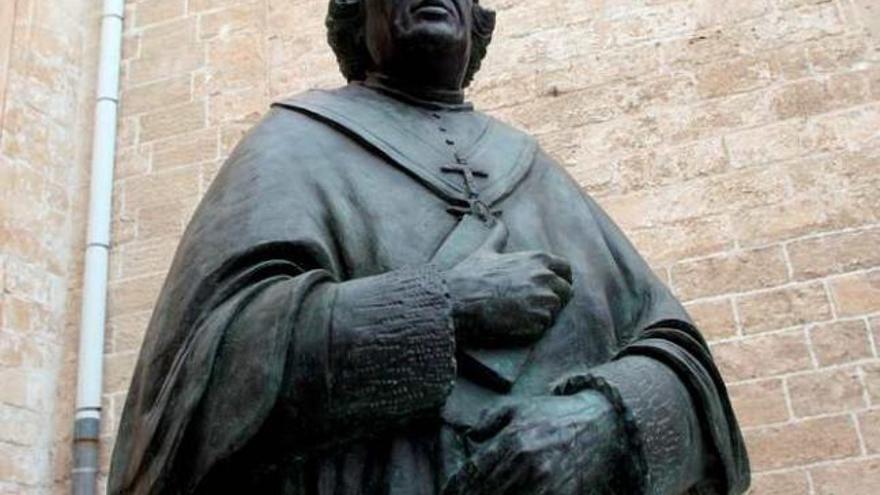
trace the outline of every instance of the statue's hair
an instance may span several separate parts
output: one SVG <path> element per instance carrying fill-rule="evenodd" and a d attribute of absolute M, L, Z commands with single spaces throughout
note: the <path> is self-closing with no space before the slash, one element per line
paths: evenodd
<path fill-rule="evenodd" d="M 349 81 L 359 81 L 365 79 L 370 62 L 370 55 L 367 49 L 365 38 L 365 16 L 362 6 L 363 0 L 330 0 L 326 22 L 328 41 L 336 56 L 342 74 Z M 495 12 L 479 5 L 479 0 L 474 0 L 471 54 L 464 78 L 464 87 L 468 86 L 479 69 L 491 40 L 495 25 Z"/>

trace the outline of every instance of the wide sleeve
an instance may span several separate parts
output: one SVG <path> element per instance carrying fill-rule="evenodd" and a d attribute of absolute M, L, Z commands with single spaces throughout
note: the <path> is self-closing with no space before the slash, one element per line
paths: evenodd
<path fill-rule="evenodd" d="M 654 494 L 677 493 L 689 487 L 699 494 L 740 494 L 746 491 L 750 478 L 749 463 L 743 439 L 730 403 L 724 383 L 715 365 L 707 344 L 679 302 L 656 276 L 613 222 L 588 196 L 583 197 L 595 220 L 609 254 L 607 279 L 615 281 L 606 285 L 606 296 L 612 308 L 618 348 L 612 361 L 594 368 L 579 377 L 570 378 L 561 386 L 565 393 L 576 393 L 578 388 L 595 388 L 603 390 L 620 410 L 632 447 L 636 451 L 635 468 L 643 477 L 643 491 Z"/>
<path fill-rule="evenodd" d="M 454 381 L 454 344 L 450 303 L 441 274 L 430 267 L 405 268 L 356 280 L 347 276 L 336 241 L 342 228 L 328 219 L 326 202 L 336 185 L 322 176 L 322 162 L 312 162 L 311 134 L 299 132 L 282 115 L 272 114 L 243 140 L 224 165 L 187 227 L 154 310 L 128 392 L 111 463 L 108 493 L 192 493 L 211 474 L 256 443 L 279 432 L 272 445 L 284 444 L 284 451 L 299 454 L 311 447 L 329 444 L 363 435 L 368 418 L 374 428 L 392 427 L 405 417 L 437 414 Z"/>
<path fill-rule="evenodd" d="M 278 440 L 299 453 L 385 428 L 417 415 L 438 414 L 455 377 L 454 348 L 450 303 L 441 274 L 430 267 L 409 268 L 348 282 L 338 282 L 324 269 L 303 271 L 293 260 L 269 259 L 250 262 L 246 268 L 216 289 L 226 297 L 210 309 L 192 332 L 192 338 L 179 349 L 161 401 L 164 414 L 146 415 L 144 421 L 157 423 L 138 426 L 165 433 L 145 453 L 165 460 L 160 465 L 144 458 L 141 465 L 154 466 L 155 474 L 148 471 L 133 476 L 151 478 L 153 489 L 192 492 L 219 461 L 235 455 L 265 427 L 270 418 L 284 424 Z M 167 434 L 179 437 L 170 443 Z"/>
<path fill-rule="evenodd" d="M 325 289 L 324 300 L 309 308 L 290 348 L 289 362 L 279 406 L 283 420 L 288 426 L 283 434 L 293 450 L 301 453 L 311 448 L 321 448 L 367 434 L 375 434 L 412 418 L 428 415 L 437 416 L 451 389 L 455 375 L 454 340 L 450 301 L 442 274 L 430 265 L 403 269 L 333 285 Z"/>
<path fill-rule="evenodd" d="M 441 275 L 429 266 L 399 270 L 367 278 L 337 283 L 319 270 L 292 276 L 279 275 L 250 285 L 217 311 L 227 316 L 216 321 L 224 333 L 215 355 L 207 387 L 186 434 L 173 476 L 178 484 L 184 477 L 191 479 L 191 490 L 220 460 L 232 457 L 263 429 L 272 428 L 275 447 L 298 454 L 386 429 L 414 416 L 437 414 L 450 390 L 455 373 L 454 344 L 449 301 Z"/>
<path fill-rule="evenodd" d="M 587 390 L 601 392 L 617 412 L 621 426 L 627 438 L 627 451 L 636 455 L 630 457 L 625 465 L 628 480 L 635 481 L 639 492 L 647 494 L 679 494 L 704 481 L 704 474 L 708 465 L 706 444 L 696 409 L 688 391 L 674 372 L 658 360 L 641 356 L 631 356 L 598 366 L 587 372 L 568 377 L 555 387 L 554 392 L 560 395 L 575 395 Z"/>

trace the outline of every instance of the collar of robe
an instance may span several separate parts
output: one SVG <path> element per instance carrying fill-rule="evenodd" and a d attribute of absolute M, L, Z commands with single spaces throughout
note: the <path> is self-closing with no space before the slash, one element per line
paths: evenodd
<path fill-rule="evenodd" d="M 353 83 L 334 90 L 312 90 L 276 103 L 272 106 L 292 110 L 329 125 L 331 129 L 344 133 L 355 141 L 381 156 L 423 184 L 450 204 L 460 207 L 468 205 L 468 193 L 461 180 L 442 172 L 442 168 L 454 163 L 455 158 L 449 149 L 436 141 L 436 117 L 444 112 L 440 109 L 429 109 L 388 95 L 361 83 Z M 458 157 L 475 168 L 487 171 L 489 175 L 480 191 L 479 200 L 490 207 L 505 198 L 529 172 L 537 149 L 537 144 L 533 138 L 480 112 L 470 110 L 462 112 L 460 108 L 455 110 L 456 118 L 475 118 L 470 124 L 477 130 L 469 141 L 457 147 Z"/>
<path fill-rule="evenodd" d="M 377 73 L 370 73 L 361 84 L 405 102 L 432 110 L 455 111 L 468 111 L 473 110 L 473 104 L 464 100 L 464 92 L 460 90 L 451 90 L 428 88 L 415 88 L 388 76 Z"/>

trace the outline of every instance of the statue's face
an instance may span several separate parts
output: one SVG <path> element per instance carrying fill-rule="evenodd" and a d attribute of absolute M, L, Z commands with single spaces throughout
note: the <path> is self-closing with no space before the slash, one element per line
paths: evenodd
<path fill-rule="evenodd" d="M 365 0 L 367 45 L 374 60 L 381 65 L 382 61 L 396 52 L 409 51 L 432 53 L 441 52 L 461 54 L 465 57 L 469 55 L 473 0 Z"/>

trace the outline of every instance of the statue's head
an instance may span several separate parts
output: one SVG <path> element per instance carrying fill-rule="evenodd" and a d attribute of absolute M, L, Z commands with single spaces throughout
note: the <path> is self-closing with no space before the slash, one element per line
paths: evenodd
<path fill-rule="evenodd" d="M 468 86 L 479 67 L 488 47 L 495 25 L 495 12 L 478 5 L 480 0 L 331 0 L 326 22 L 329 42 L 336 56 L 342 73 L 350 81 L 364 80 L 371 71 L 387 73 L 424 70 L 419 65 L 434 63 L 444 65 L 443 69 L 461 72 L 456 77 L 460 87 Z"/>

